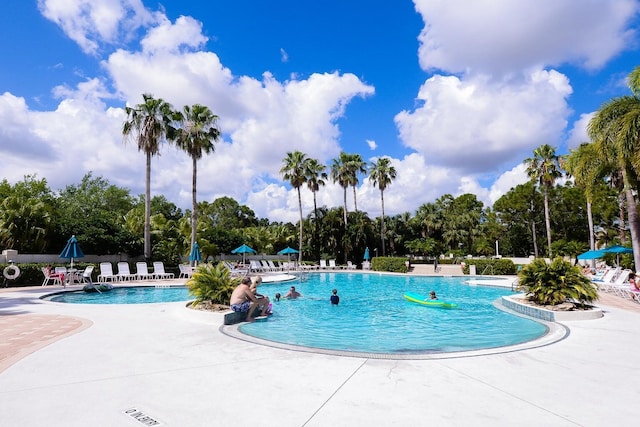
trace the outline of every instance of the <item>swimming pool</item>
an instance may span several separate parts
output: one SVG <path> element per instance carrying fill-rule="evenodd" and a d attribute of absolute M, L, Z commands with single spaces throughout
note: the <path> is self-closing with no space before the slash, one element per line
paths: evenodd
<path fill-rule="evenodd" d="M 466 351 L 520 344 L 540 337 L 547 332 L 547 327 L 539 322 L 507 313 L 494 307 L 493 303 L 502 296 L 514 293 L 508 288 L 465 285 L 466 278 L 446 277 L 395 276 L 375 274 L 347 273 L 315 273 L 309 275 L 308 281 L 293 283 L 304 298 L 296 300 L 283 300 L 273 303 L 274 314 L 266 320 L 242 325 L 238 328 L 244 334 L 278 343 L 340 351 L 379 353 L 436 353 Z M 441 300 L 456 303 L 459 308 L 450 310 L 428 307 L 407 301 L 402 295 L 406 292 L 414 292 L 426 295 L 434 289 Z M 276 292 L 285 294 L 292 283 L 262 285 L 259 290 L 273 299 Z M 332 306 L 329 300 L 333 288 L 339 289 L 340 305 Z"/>
<path fill-rule="evenodd" d="M 55 302 L 83 304 L 133 304 L 187 301 L 193 299 L 186 286 L 158 287 L 149 286 L 145 287 L 114 287 L 111 291 L 99 293 L 98 292 L 88 293 L 81 290 L 77 291 L 64 292 L 51 295 L 45 299 Z"/>
<path fill-rule="evenodd" d="M 380 274 L 376 273 L 321 273 L 306 274 L 304 279 L 291 282 L 264 284 L 258 289 L 273 300 L 277 292 L 284 295 L 293 284 L 303 295 L 302 299 L 273 302 L 274 314 L 266 320 L 238 326 L 242 334 L 277 343 L 335 351 L 404 354 L 457 352 L 500 347 L 523 343 L 540 337 L 547 332 L 547 327 L 539 322 L 507 313 L 494 307 L 493 303 L 502 296 L 514 294 L 509 288 L 468 285 L 465 277 L 428 277 Z M 46 299 L 57 302 L 92 304 L 127 304 L 186 301 L 192 299 L 186 287 L 121 287 L 101 294 L 77 291 L 54 294 Z M 450 310 L 427 307 L 407 301 L 403 296 L 406 291 L 427 295 L 431 290 L 435 290 L 441 300 L 456 303 L 459 308 Z M 332 306 L 328 300 L 334 287 L 341 299 L 339 306 Z"/>

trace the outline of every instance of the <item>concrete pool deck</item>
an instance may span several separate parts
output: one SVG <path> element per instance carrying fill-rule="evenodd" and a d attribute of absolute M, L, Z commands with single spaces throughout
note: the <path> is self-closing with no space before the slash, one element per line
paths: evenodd
<path fill-rule="evenodd" d="M 606 312 L 602 319 L 560 322 L 571 331 L 565 339 L 550 345 L 518 351 L 461 358 L 426 360 L 404 360 L 345 357 L 285 350 L 239 340 L 220 333 L 223 314 L 196 312 L 185 308 L 184 302 L 137 305 L 85 305 L 56 303 L 40 300 L 39 296 L 62 288 L 0 289 L 0 426 L 130 426 L 151 425 L 174 426 L 252 426 L 258 424 L 265 426 L 449 425 L 600 426 L 637 424 L 637 404 L 640 394 L 640 371 L 637 367 L 637 357 L 640 352 L 640 305 L 604 293 L 598 305 Z M 23 353 L 4 358 L 8 348 L 26 347 Z M 265 414 L 262 421 L 252 414 Z"/>

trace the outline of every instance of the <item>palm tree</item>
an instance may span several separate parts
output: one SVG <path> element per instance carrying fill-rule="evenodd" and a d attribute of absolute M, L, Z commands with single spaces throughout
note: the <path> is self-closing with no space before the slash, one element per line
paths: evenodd
<path fill-rule="evenodd" d="M 369 178 L 373 185 L 377 185 L 381 194 L 382 217 L 381 224 L 381 234 L 382 256 L 385 256 L 385 241 L 384 237 L 385 233 L 384 208 L 384 191 L 396 177 L 396 170 L 391 164 L 391 160 L 385 156 L 381 158 L 378 158 L 376 162 L 372 162 L 369 169 Z"/>
<path fill-rule="evenodd" d="M 280 172 L 285 180 L 289 181 L 292 187 L 297 189 L 299 209 L 299 263 L 302 262 L 303 221 L 301 195 L 300 187 L 307 181 L 307 175 L 309 158 L 303 153 L 297 150 L 293 152 L 288 152 L 286 157 L 283 160 L 283 165 Z"/>
<path fill-rule="evenodd" d="M 591 251 L 595 249 L 594 221 L 593 222 L 592 206 L 595 189 L 598 183 L 602 181 L 606 172 L 606 164 L 600 153 L 599 149 L 595 143 L 583 143 L 577 148 L 570 151 L 570 154 L 563 158 L 563 165 L 569 174 L 574 177 L 575 185 L 584 189 L 586 201 L 589 232 L 589 242 Z"/>
<path fill-rule="evenodd" d="M 324 186 L 327 178 L 327 173 L 325 172 L 326 166 L 322 164 L 316 159 L 308 159 L 306 174 L 308 188 L 313 192 L 314 214 L 314 239 L 313 241 L 315 250 L 314 253 L 316 260 L 320 257 L 319 251 L 318 238 L 317 239 L 318 231 L 317 200 L 316 194 L 319 190 L 320 186 Z"/>
<path fill-rule="evenodd" d="M 196 241 L 197 219 L 197 199 L 196 195 L 197 191 L 197 161 L 202 158 L 203 154 L 208 154 L 216 150 L 214 144 L 220 137 L 220 131 L 217 125 L 218 116 L 212 113 L 208 107 L 199 104 L 195 104 L 191 107 L 185 105 L 182 113 L 176 111 L 175 118 L 180 124 L 175 137 L 176 146 L 188 153 L 192 160 L 192 196 L 191 229 L 191 246 L 192 248 Z"/>
<path fill-rule="evenodd" d="M 615 98 L 605 103 L 597 112 L 588 124 L 588 133 L 592 140 L 600 144 L 603 155 L 614 162 L 622 177 L 627 205 L 627 212 L 636 269 L 640 264 L 640 221 L 633 192 L 633 185 L 636 181 L 640 167 L 640 65 L 629 74 L 628 83 L 632 95 Z"/>
<path fill-rule="evenodd" d="M 354 211 L 357 212 L 357 185 L 359 184 L 359 180 L 358 176 L 360 173 L 365 174 L 367 171 L 367 163 L 362 159 L 361 155 L 357 154 L 348 154 L 348 159 L 346 162 L 346 166 L 348 173 L 348 177 L 349 185 L 353 186 L 354 206 Z"/>
<path fill-rule="evenodd" d="M 347 198 L 346 193 L 351 181 L 350 180 L 350 173 L 348 163 L 349 159 L 349 155 L 342 151 L 337 159 L 333 159 L 331 167 L 331 177 L 334 183 L 337 182 L 343 189 L 343 197 L 344 201 L 343 214 L 344 224 L 346 230 L 347 224 Z"/>
<path fill-rule="evenodd" d="M 143 151 L 146 155 L 145 198 L 144 254 L 145 259 L 149 260 L 151 256 L 150 203 L 151 197 L 150 193 L 151 157 L 159 154 L 161 144 L 167 140 L 172 138 L 174 129 L 171 125 L 173 114 L 171 105 L 160 98 L 156 99 L 150 94 L 142 94 L 144 102 L 133 107 L 126 106 L 125 110 L 127 118 L 123 125 L 122 131 L 125 143 L 129 140 L 135 141 L 139 151 Z"/>
<path fill-rule="evenodd" d="M 555 148 L 547 144 L 544 144 L 534 150 L 534 157 L 526 159 L 524 162 L 527 167 L 527 174 L 533 180 L 538 182 L 543 189 L 544 199 L 544 208 L 548 248 L 548 254 L 550 258 L 552 257 L 551 240 L 551 230 L 549 210 L 549 189 L 554 185 L 556 180 L 562 176 L 561 168 L 559 164 L 559 157 L 556 155 Z"/>

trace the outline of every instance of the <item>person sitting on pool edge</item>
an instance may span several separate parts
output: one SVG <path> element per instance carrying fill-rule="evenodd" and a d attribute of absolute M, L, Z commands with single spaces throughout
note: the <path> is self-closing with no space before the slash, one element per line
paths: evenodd
<path fill-rule="evenodd" d="M 250 288 L 252 292 L 255 296 L 258 301 L 260 308 L 261 306 L 264 312 L 264 306 L 268 307 L 267 308 L 267 314 L 270 314 L 271 311 L 270 308 L 271 307 L 270 300 L 267 296 L 257 293 L 258 286 L 262 284 L 262 279 L 260 275 L 252 277 L 252 282 Z"/>
<path fill-rule="evenodd" d="M 295 286 L 291 286 L 291 287 L 288 293 L 284 295 L 284 297 L 282 298 L 289 299 L 297 299 L 298 297 L 302 297 L 302 295 L 298 292 L 296 291 Z"/>
<path fill-rule="evenodd" d="M 337 289 L 333 289 L 332 292 L 330 299 L 332 305 L 338 305 L 340 300 L 339 296 L 337 294 Z"/>
<path fill-rule="evenodd" d="M 233 290 L 230 300 L 230 305 L 233 312 L 246 312 L 247 316 L 246 320 L 249 322 L 253 322 L 255 320 L 252 316 L 254 311 L 259 305 L 258 300 L 250 289 L 251 279 L 248 277 L 244 277 L 239 285 Z M 265 316 L 268 305 L 263 307 L 263 311 L 261 315 Z"/>

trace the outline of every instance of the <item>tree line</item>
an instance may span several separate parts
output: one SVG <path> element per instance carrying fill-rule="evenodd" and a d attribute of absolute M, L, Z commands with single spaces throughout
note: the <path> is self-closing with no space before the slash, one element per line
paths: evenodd
<path fill-rule="evenodd" d="M 389 158 L 383 156 L 368 164 L 359 154 L 342 153 L 327 166 L 297 150 L 286 154 L 280 171 L 283 179 L 298 191 L 299 219 L 297 224 L 272 222 L 266 218 L 257 218 L 251 209 L 228 197 L 198 202 L 196 195 L 197 160 L 212 152 L 221 132 L 217 125 L 217 116 L 206 107 L 197 104 L 178 111 L 161 99 L 145 94 L 143 104 L 126 108 L 127 119 L 123 125 L 124 142 L 134 141 L 146 155 L 147 165 L 145 195 L 133 196 L 128 189 L 115 186 L 103 178 L 87 174 L 80 183 L 55 192 L 48 187 L 46 180 L 30 176 L 12 186 L 4 179 L 0 184 L 0 245 L 23 252 L 42 253 L 60 250 L 71 234 L 77 235 L 87 253 L 101 254 L 126 253 L 177 264 L 196 240 L 206 257 L 226 253 L 245 242 L 261 253 L 273 254 L 287 245 L 300 248 L 299 261 L 326 258 L 359 261 L 368 246 L 375 255 L 412 255 L 432 257 L 442 254 L 488 256 L 534 256 L 576 255 L 586 250 L 631 240 L 636 266 L 640 256 L 640 219 L 637 211 L 638 177 L 640 162 L 640 67 L 636 67 L 628 77 L 631 94 L 610 100 L 591 119 L 587 130 L 591 139 L 565 156 L 557 156 L 555 147 L 544 144 L 534 150 L 532 157 L 524 160 L 531 181 L 515 187 L 495 202 L 493 207 L 487 207 L 471 193 L 455 197 L 447 193 L 434 201 L 422 204 L 414 213 L 408 212 L 388 217 L 384 213 L 384 193 L 398 175 Z M 192 209 L 183 212 L 163 196 L 150 196 L 150 161 L 164 141 L 174 143 L 193 158 Z M 357 209 L 356 190 L 364 174 L 380 191 L 382 214 L 376 219 Z M 330 177 L 343 188 L 343 207 L 317 207 L 316 194 Z M 302 210 L 301 193 L 305 186 L 313 193 L 314 209 L 305 216 Z M 347 195 L 350 187 L 353 191 L 354 211 L 347 211 Z"/>

